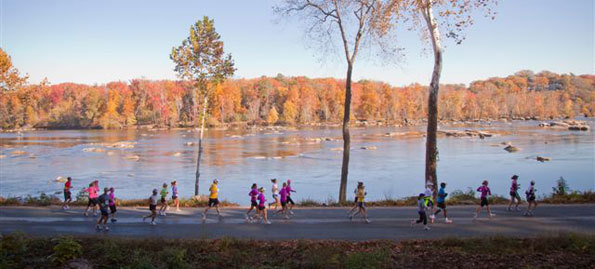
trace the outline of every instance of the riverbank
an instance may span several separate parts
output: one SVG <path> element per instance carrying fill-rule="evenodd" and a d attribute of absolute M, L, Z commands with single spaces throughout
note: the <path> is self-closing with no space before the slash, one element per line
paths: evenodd
<path fill-rule="evenodd" d="M 30 237 L 21 233 L 3 234 L 0 240 L 0 267 L 5 268 L 27 267 L 80 268 L 116 268 L 238 268 L 242 267 L 291 268 L 417 268 L 422 260 L 425 267 L 456 266 L 460 268 L 527 267 L 551 266 L 556 267 L 589 268 L 595 263 L 595 235 L 564 234 L 532 238 L 504 237 L 475 238 L 470 239 L 409 240 L 400 242 L 382 241 L 355 242 L 323 240 L 289 240 L 276 242 L 227 238 L 212 240 L 191 240 L 187 239 L 171 240 L 154 238 L 150 239 L 106 238 L 101 236 L 53 237 Z"/>
<path fill-rule="evenodd" d="M 37 197 L 32 196 L 22 197 L 0 197 L 0 206 L 41 206 L 62 205 L 63 201 L 58 196 L 43 194 Z M 575 191 L 562 195 L 556 195 L 552 194 L 539 198 L 536 202 L 547 204 L 576 204 L 595 203 L 595 192 L 589 190 L 583 192 Z M 447 201 L 447 205 L 474 205 L 480 203 L 480 199 L 475 197 L 475 193 L 471 189 L 466 192 L 456 190 L 449 194 Z M 375 200 L 366 202 L 367 207 L 391 207 L 412 206 L 416 206 L 417 197 L 413 196 L 399 199 L 388 198 L 380 200 Z M 298 200 L 296 206 L 305 208 L 312 207 L 348 207 L 353 206 L 352 200 L 342 203 L 333 200 L 321 201 L 310 199 L 304 199 Z M 184 208 L 195 207 L 206 207 L 208 202 L 208 197 L 204 196 L 189 198 L 180 198 L 180 207 Z M 147 199 L 116 199 L 117 206 L 124 207 L 132 207 L 145 206 L 149 203 Z M 493 195 L 490 199 L 490 204 L 508 204 L 509 198 Z M 222 199 L 220 205 L 222 207 L 239 207 L 239 204 Z M 88 199 L 80 199 L 72 202 L 70 205 L 75 206 L 87 206 Z M 172 200 L 167 203 L 172 206 Z"/>

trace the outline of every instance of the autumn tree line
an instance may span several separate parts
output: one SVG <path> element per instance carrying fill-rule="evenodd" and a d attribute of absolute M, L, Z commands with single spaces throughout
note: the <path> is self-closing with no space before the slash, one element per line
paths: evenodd
<path fill-rule="evenodd" d="M 142 125 L 155 125 L 161 127 L 190 127 L 195 125 L 199 117 L 194 111 L 202 109 L 202 103 L 194 101 L 193 96 L 195 89 L 191 83 L 180 81 L 135 79 L 128 82 L 111 82 L 104 85 L 88 85 L 71 83 L 26 85 L 13 90 L 0 91 L 0 126 L 4 129 L 27 127 L 42 128 L 102 128 L 107 129 L 131 127 Z M 522 71 L 504 78 L 493 78 L 472 82 L 469 86 L 452 84 L 442 85 L 439 97 L 439 120 L 485 120 L 503 118 L 533 117 L 541 119 L 572 117 L 579 115 L 593 116 L 595 112 L 595 75 L 557 74 L 545 71 L 535 74 L 530 71 Z M 211 126 L 241 122 L 258 125 L 299 125 L 340 123 L 343 116 L 343 105 L 344 80 L 329 78 L 312 79 L 304 77 L 264 77 L 252 79 L 230 79 L 216 85 L 210 93 L 207 111 L 207 123 Z M 363 80 L 353 83 L 352 121 L 361 120 L 391 124 L 405 124 L 425 119 L 427 111 L 427 87 L 417 84 L 401 87 L 394 87 L 382 82 Z"/>

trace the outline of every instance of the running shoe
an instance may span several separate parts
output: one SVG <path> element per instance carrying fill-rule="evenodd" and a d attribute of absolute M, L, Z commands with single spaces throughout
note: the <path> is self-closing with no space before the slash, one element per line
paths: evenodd
<path fill-rule="evenodd" d="M 428 231 L 429 229 L 430 231 L 430 227 L 426 226 L 425 225 L 424 230 Z"/>

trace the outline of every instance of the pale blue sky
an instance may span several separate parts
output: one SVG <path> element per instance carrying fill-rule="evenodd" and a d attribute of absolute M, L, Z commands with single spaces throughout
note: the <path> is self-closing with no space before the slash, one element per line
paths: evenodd
<path fill-rule="evenodd" d="M 308 44 L 299 21 L 292 19 L 277 24 L 271 8 L 275 1 L 268 0 L 168 1 L 140 0 L 119 1 L 43 0 L 1 0 L 1 21 L 0 46 L 11 55 L 15 66 L 30 76 L 30 82 L 36 83 L 46 77 L 53 83 L 69 81 L 83 83 L 100 83 L 144 77 L 151 79 L 176 79 L 169 55 L 172 47 L 179 44 L 188 34 L 189 26 L 205 14 L 213 18 L 217 29 L 225 43 L 225 49 L 233 54 L 237 66 L 236 78 L 252 78 L 264 75 L 275 76 L 278 72 L 288 76 L 329 77 L 344 78 L 345 61 L 337 55 L 326 57 L 324 62 L 319 61 L 320 57 Z M 447 42 L 442 83 L 463 83 L 495 76 L 505 76 L 522 69 L 530 69 L 535 71 L 548 70 L 561 73 L 594 74 L 594 0 L 502 0 L 496 9 L 498 13 L 496 20 L 478 19 L 475 25 L 467 31 L 467 38 L 460 46 Z M 353 78 L 385 81 L 397 86 L 416 82 L 428 84 L 433 62 L 430 54 L 423 51 L 423 46 L 416 33 L 399 32 L 399 45 L 405 48 L 406 59 L 397 65 L 388 65 L 360 58 L 356 64 Z"/>

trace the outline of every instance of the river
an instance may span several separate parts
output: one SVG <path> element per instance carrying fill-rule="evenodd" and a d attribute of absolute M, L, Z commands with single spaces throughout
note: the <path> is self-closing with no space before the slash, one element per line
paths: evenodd
<path fill-rule="evenodd" d="M 194 178 L 197 147 L 189 143 L 196 142 L 197 132 L 189 130 L 39 130 L 20 133 L 0 133 L 0 197 L 38 195 L 42 192 L 53 194 L 61 191 L 63 184 L 55 181 L 57 177 L 73 176 L 74 194 L 94 179 L 98 179 L 101 187 L 114 186 L 118 198 L 147 198 L 153 188 L 158 188 L 162 183 L 177 180 L 181 197 L 191 197 L 194 192 Z M 447 191 L 479 186 L 482 179 L 488 179 L 493 193 L 507 196 L 511 175 L 517 174 L 523 192 L 531 179 L 535 180 L 539 196 L 550 193 L 557 179 L 563 175 L 572 190 L 595 190 L 594 157 L 595 151 L 593 131 L 571 131 L 538 127 L 538 121 L 514 121 L 440 126 L 442 130 L 482 130 L 498 134 L 487 138 L 439 136 L 438 180 L 448 182 Z M 270 178 L 291 179 L 293 187 L 298 192 L 291 196 L 298 200 L 309 198 L 321 201 L 338 198 L 342 151 L 341 128 L 266 129 L 256 128 L 252 130 L 206 130 L 205 152 L 202 164 L 200 188 L 202 194 L 206 194 L 212 178 L 220 179 L 220 198 L 245 205 L 249 203 L 248 191 L 253 181 L 270 191 Z M 348 187 L 349 200 L 357 180 L 365 181 L 369 200 L 413 196 L 423 191 L 425 145 L 424 126 L 409 127 L 380 127 L 352 128 L 352 145 Z M 517 152 L 508 153 L 501 142 L 509 142 L 521 149 Z M 537 162 L 536 156 L 551 157 L 550 162 Z M 594 126 L 594 119 L 586 119 L 592 130 Z"/>

